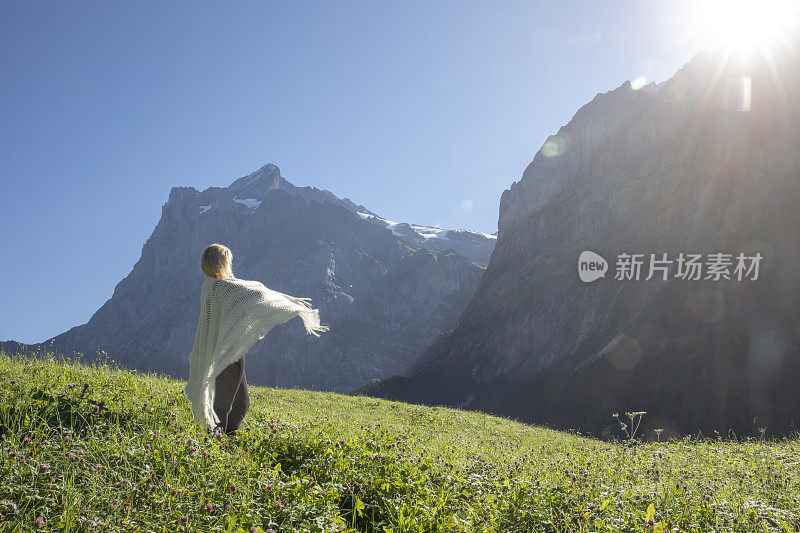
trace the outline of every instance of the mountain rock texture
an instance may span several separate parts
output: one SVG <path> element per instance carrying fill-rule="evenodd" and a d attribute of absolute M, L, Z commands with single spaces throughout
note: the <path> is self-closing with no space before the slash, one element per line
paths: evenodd
<path fill-rule="evenodd" d="M 663 428 L 665 435 L 695 433 L 749 436 L 787 433 L 800 426 L 800 213 L 800 60 L 795 52 L 778 52 L 769 61 L 757 51 L 748 60 L 720 51 L 700 53 L 669 80 L 634 90 L 629 82 L 595 98 L 544 144 L 520 179 L 501 195 L 498 241 L 484 277 L 453 331 L 441 335 L 409 373 L 365 386 L 356 392 L 409 401 L 477 409 L 533 422 L 599 434 L 620 434 L 612 414 L 645 410 L 644 437 L 654 437 L 653 428 Z M 676 262 L 671 264 L 665 281 L 660 271 L 647 281 L 650 254 L 676 261 L 680 253 L 701 253 L 705 264 L 713 253 L 733 253 L 730 280 L 722 279 L 682 279 Z M 601 254 L 610 264 L 605 277 L 587 284 L 578 278 L 578 257 L 586 249 Z M 640 279 L 616 279 L 617 259 L 622 254 L 646 254 Z M 739 252 L 749 257 L 762 254 L 758 279 L 736 280 L 733 274 Z"/>
<path fill-rule="evenodd" d="M 298 318 L 275 328 L 254 346 L 245 358 L 248 380 L 260 384 L 347 391 L 370 380 L 406 371 L 440 332 L 452 328 L 475 289 L 484 269 L 452 250 L 436 252 L 404 242 L 386 228 L 366 220 L 357 213 L 371 213 L 368 209 L 315 188 L 296 187 L 284 179 L 275 165 L 268 165 L 224 188 L 213 187 L 201 192 L 191 187 L 173 187 L 161 217 L 130 274 L 117 285 L 111 298 L 85 323 L 42 343 L 44 347 L 63 353 L 82 352 L 87 359 L 95 358 L 99 349 L 128 367 L 185 377 L 200 310 L 200 289 L 205 277 L 198 265 L 203 247 L 215 241 L 230 246 L 234 256 L 233 272 L 237 278 L 259 280 L 271 289 L 309 298 L 331 330 L 318 338 L 306 335 Z M 3 349 L 16 352 L 20 346 L 5 342 Z"/>

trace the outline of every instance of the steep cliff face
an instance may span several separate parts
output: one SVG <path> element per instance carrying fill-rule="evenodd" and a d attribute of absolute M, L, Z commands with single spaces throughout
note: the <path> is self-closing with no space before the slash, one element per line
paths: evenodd
<path fill-rule="evenodd" d="M 210 188 L 201 192 L 189 187 L 173 187 L 158 223 L 130 274 L 116 286 L 113 296 L 85 323 L 41 344 L 65 353 L 82 352 L 90 359 L 101 349 L 115 360 L 135 368 L 187 377 L 188 361 L 198 319 L 200 290 L 204 277 L 199 268 L 200 251 L 211 242 L 225 243 L 234 253 L 234 273 L 238 278 L 259 280 L 272 289 L 310 298 L 331 331 L 318 338 L 306 335 L 298 319 L 275 328 L 246 355 L 247 379 L 262 384 L 346 391 L 369 380 L 405 371 L 439 332 L 451 328 L 471 296 L 484 269 L 454 251 L 435 252 L 403 242 L 385 228 L 362 219 L 356 212 L 369 212 L 366 208 L 317 189 L 296 187 L 281 177 L 276 166 L 270 164 L 224 188 Z"/>
<path fill-rule="evenodd" d="M 800 159 L 797 148 L 800 137 L 800 60 L 790 53 L 776 55 L 773 64 L 756 55 L 748 61 L 716 51 L 699 54 L 670 80 L 634 91 L 628 82 L 608 93 L 598 95 L 543 145 L 519 181 L 501 195 L 498 242 L 485 275 L 453 332 L 439 337 L 411 373 L 363 388 L 362 392 L 412 401 L 447 404 L 490 411 L 531 421 L 599 433 L 608 428 L 613 412 L 648 410 L 648 422 L 676 432 L 715 431 L 753 434 L 753 419 L 777 433 L 800 423 L 800 401 L 793 387 L 800 368 L 800 214 Z M 759 280 L 681 280 L 674 262 L 665 281 L 658 275 L 647 281 L 650 253 L 674 259 L 682 253 L 763 255 Z M 598 252 L 610 262 L 607 278 L 584 284 L 577 275 L 578 257 L 584 249 Z M 617 256 L 623 253 L 644 253 L 647 259 L 640 280 L 614 280 Z"/>

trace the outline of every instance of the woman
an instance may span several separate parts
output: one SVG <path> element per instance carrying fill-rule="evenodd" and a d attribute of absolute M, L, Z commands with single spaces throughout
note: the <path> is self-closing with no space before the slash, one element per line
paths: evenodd
<path fill-rule="evenodd" d="M 216 243 L 208 246 L 202 252 L 200 266 L 206 277 L 201 293 L 201 309 L 193 349 L 189 356 L 190 373 L 186 388 L 195 420 L 208 428 L 219 427 L 228 434 L 237 430 L 250 404 L 244 368 L 244 354 L 274 326 L 285 322 L 297 315 L 302 319 L 307 333 L 317 336 L 322 332 L 328 331 L 328 326 L 319 325 L 319 310 L 311 308 L 310 298 L 297 298 L 269 289 L 259 282 L 236 279 L 232 270 L 232 252 L 225 246 Z"/>

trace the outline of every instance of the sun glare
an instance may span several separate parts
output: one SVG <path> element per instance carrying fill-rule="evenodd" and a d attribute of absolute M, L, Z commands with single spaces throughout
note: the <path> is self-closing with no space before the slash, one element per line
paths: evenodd
<path fill-rule="evenodd" d="M 696 5 L 702 10 L 700 14 L 708 36 L 715 46 L 723 46 L 748 51 L 755 46 L 768 47 L 786 38 L 788 32 L 796 30 L 800 8 L 800 0 L 703 0 Z"/>

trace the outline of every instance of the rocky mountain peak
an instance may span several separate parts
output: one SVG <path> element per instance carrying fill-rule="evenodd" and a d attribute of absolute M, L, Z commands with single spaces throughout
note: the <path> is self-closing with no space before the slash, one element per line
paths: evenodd
<path fill-rule="evenodd" d="M 797 206 L 800 202 L 800 101 L 800 55 L 788 49 L 766 56 L 759 51 L 746 58 L 722 50 L 699 54 L 667 81 L 642 87 L 627 82 L 587 103 L 539 149 L 520 180 L 501 196 L 498 242 L 477 291 L 453 331 L 441 336 L 410 375 L 374 385 L 368 392 L 395 399 L 472 408 L 536 422 L 600 433 L 613 426 L 610 413 L 632 410 L 648 411 L 648 422 L 674 433 L 750 434 L 754 417 L 776 434 L 789 432 L 800 416 L 795 383 L 800 367 L 800 279 L 798 275 L 800 228 Z M 765 262 L 757 280 L 723 279 L 678 277 L 675 271 L 649 279 L 647 268 L 654 256 L 677 268 L 681 254 L 697 254 L 707 265 L 716 254 L 762 256 Z M 578 258 L 585 249 L 599 252 L 609 263 L 608 275 L 589 284 L 578 277 Z M 620 254 L 642 254 L 644 272 L 634 280 L 616 276 Z"/>
<path fill-rule="evenodd" d="M 88 362 L 100 348 L 124 366 L 186 377 L 189 357 L 200 311 L 199 293 L 205 276 L 199 269 L 199 257 L 204 247 L 213 242 L 225 243 L 234 253 L 233 271 L 238 278 L 257 280 L 278 291 L 311 298 L 331 331 L 318 339 L 306 335 L 296 320 L 276 327 L 247 353 L 248 380 L 265 385 L 299 386 L 345 392 L 369 380 L 403 371 L 417 359 L 432 338 L 451 327 L 476 287 L 484 269 L 451 250 L 436 252 L 401 241 L 385 228 L 366 222 L 352 210 L 369 213 L 368 209 L 314 187 L 297 187 L 282 178 L 277 166 L 269 164 L 225 187 L 210 187 L 201 192 L 192 187 L 174 187 L 162 209 L 162 215 L 130 273 L 116 285 L 113 295 L 87 322 L 40 344 L 59 353 L 81 353 Z"/>
<path fill-rule="evenodd" d="M 271 163 L 267 163 L 254 172 L 236 180 L 227 188 L 229 192 L 240 195 L 248 195 L 254 197 L 262 197 L 272 190 L 284 189 L 291 194 L 296 187 L 283 178 L 278 167 Z"/>
<path fill-rule="evenodd" d="M 185 215 L 202 217 L 213 216 L 206 213 L 240 212 L 254 216 L 262 203 L 272 194 L 278 191 L 296 198 L 302 198 L 306 203 L 331 204 L 346 209 L 354 217 L 390 230 L 393 234 L 409 244 L 422 247 L 432 251 L 446 251 L 451 249 L 482 267 L 487 265 L 496 241 L 496 236 L 468 230 L 458 230 L 395 222 L 380 217 L 364 206 L 356 203 L 347 198 L 340 198 L 329 190 L 308 186 L 296 186 L 281 176 L 279 168 L 270 162 L 257 170 L 236 180 L 226 187 L 209 187 L 201 192 L 192 187 L 173 187 L 163 211 L 167 218 Z"/>

